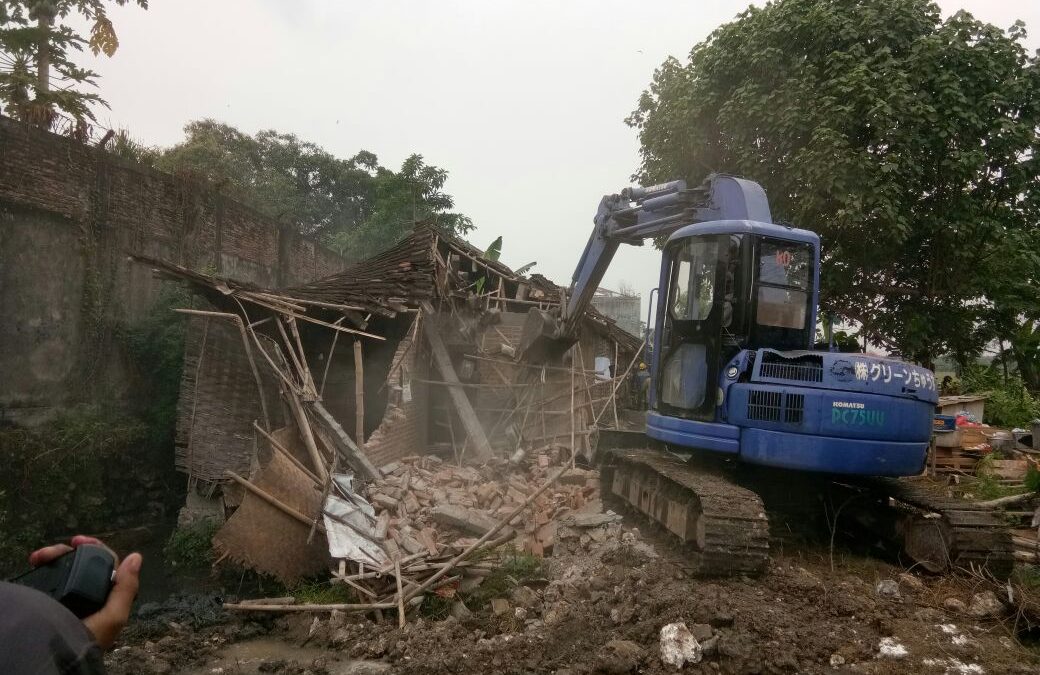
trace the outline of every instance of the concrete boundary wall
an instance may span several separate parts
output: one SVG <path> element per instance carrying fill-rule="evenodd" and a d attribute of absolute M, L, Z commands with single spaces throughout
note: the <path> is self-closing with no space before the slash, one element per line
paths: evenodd
<path fill-rule="evenodd" d="M 130 163 L 90 146 L 0 117 L 0 317 L 0 422 L 30 424 L 46 418 L 63 405 L 102 400 L 128 406 L 133 379 L 120 348 L 120 330 L 149 313 L 162 285 L 144 268 L 127 260 L 127 252 L 159 257 L 193 268 L 273 287 L 297 284 L 341 271 L 346 262 L 330 250 L 246 206 L 221 195 L 209 185 Z"/>

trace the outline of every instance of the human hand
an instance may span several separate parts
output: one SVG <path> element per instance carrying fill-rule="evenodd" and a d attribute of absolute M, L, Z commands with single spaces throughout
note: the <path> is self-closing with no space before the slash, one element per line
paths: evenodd
<path fill-rule="evenodd" d="M 127 624 L 133 603 L 139 588 L 139 575 L 143 557 L 138 553 L 132 553 L 120 563 L 118 558 L 113 551 L 116 568 L 115 578 L 113 587 L 104 606 L 96 613 L 84 618 L 83 622 L 99 646 L 106 649 L 112 646 L 121 631 Z M 29 563 L 34 567 L 46 564 L 81 545 L 92 544 L 108 548 L 99 540 L 90 536 L 77 535 L 71 539 L 70 545 L 58 544 L 42 548 L 30 554 Z"/>

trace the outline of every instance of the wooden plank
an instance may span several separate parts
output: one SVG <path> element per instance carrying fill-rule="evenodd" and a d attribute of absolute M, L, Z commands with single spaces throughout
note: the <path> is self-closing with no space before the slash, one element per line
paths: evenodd
<path fill-rule="evenodd" d="M 449 393 L 478 458 L 483 461 L 489 460 L 493 454 L 485 432 L 471 404 L 453 367 L 449 353 L 433 321 L 427 321 L 424 333 L 431 347 L 435 363 L 442 377 L 448 385 Z M 435 313 L 430 301 L 422 301 L 421 306 L 423 310 L 430 318 Z"/>
<path fill-rule="evenodd" d="M 377 480 L 383 476 L 379 471 L 346 433 L 337 420 L 331 415 L 320 401 L 306 402 L 310 415 L 315 421 L 323 439 L 327 439 L 346 460 L 350 466 L 361 473 L 369 480 Z"/>

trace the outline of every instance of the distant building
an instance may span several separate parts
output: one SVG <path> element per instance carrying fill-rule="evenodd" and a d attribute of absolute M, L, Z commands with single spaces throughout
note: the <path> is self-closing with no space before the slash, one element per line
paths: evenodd
<path fill-rule="evenodd" d="M 592 300 L 592 305 L 602 313 L 615 321 L 619 327 L 637 337 L 642 337 L 641 298 L 639 294 L 620 293 L 602 288 L 598 288 Z"/>

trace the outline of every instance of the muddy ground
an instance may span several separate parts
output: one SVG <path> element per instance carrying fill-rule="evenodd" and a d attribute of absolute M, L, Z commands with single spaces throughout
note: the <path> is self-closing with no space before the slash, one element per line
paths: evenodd
<path fill-rule="evenodd" d="M 1040 651 L 1015 639 L 1021 626 L 1006 603 L 1006 591 L 973 577 L 930 577 L 913 574 L 879 560 L 836 551 L 833 557 L 826 547 L 809 545 L 775 555 L 768 573 L 761 578 L 703 579 L 691 575 L 682 552 L 654 529 L 642 533 L 629 521 L 579 533 L 559 543 L 556 556 L 545 559 L 541 569 L 499 594 L 509 602 L 465 610 L 457 605 L 446 619 L 414 616 L 400 629 L 392 615 L 380 625 L 353 615 L 226 615 L 213 597 L 193 596 L 143 606 L 120 646 L 107 659 L 114 675 L 165 673 L 203 674 L 272 673 L 331 675 L 351 673 L 675 673 L 660 658 L 660 630 L 666 624 L 683 621 L 701 644 L 701 661 L 685 664 L 684 673 L 1040 673 Z"/>

